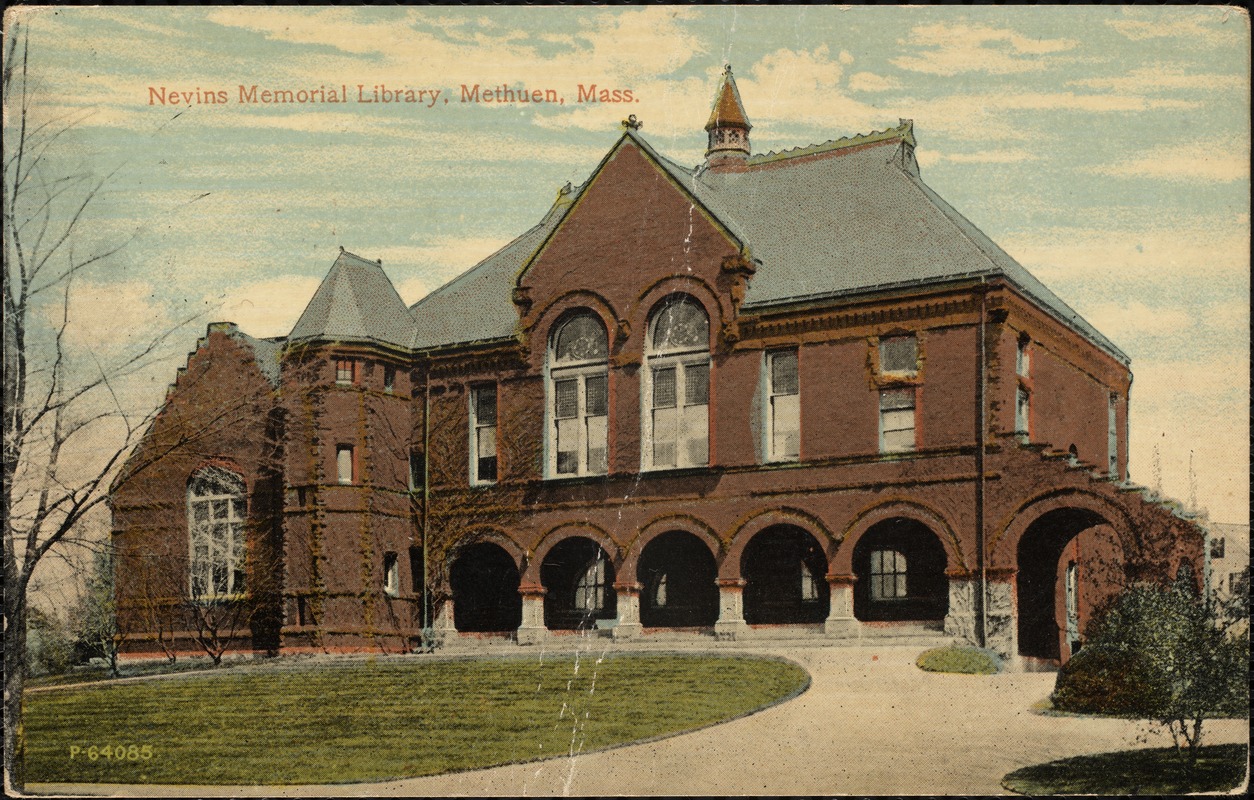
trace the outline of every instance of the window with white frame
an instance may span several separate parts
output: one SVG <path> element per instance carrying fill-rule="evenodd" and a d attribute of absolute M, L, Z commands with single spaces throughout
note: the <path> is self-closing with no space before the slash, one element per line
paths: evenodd
<path fill-rule="evenodd" d="M 574 607 L 580 611 L 591 612 L 603 610 L 606 591 L 606 562 L 603 558 L 599 558 L 589 564 L 580 577 L 576 585 Z"/>
<path fill-rule="evenodd" d="M 555 477 L 606 474 L 608 467 L 607 449 L 608 433 L 608 342 L 605 328 L 598 318 L 589 312 L 583 312 L 564 320 L 554 333 L 549 352 L 549 475 Z"/>
<path fill-rule="evenodd" d="M 1118 433 L 1116 425 L 1117 419 L 1117 395 L 1112 393 L 1109 397 L 1108 406 L 1108 470 L 1111 476 L 1118 475 Z"/>
<path fill-rule="evenodd" d="M 800 418 L 798 353 L 794 350 L 772 352 L 767 354 L 767 388 L 770 414 L 768 448 L 770 461 L 795 460 L 799 458 L 800 431 Z"/>
<path fill-rule="evenodd" d="M 349 359 L 338 359 L 336 362 L 336 383 L 339 385 L 351 385 L 355 383 L 356 379 L 356 361 Z"/>
<path fill-rule="evenodd" d="M 1017 391 L 1015 422 L 1015 429 L 1016 433 L 1026 436 L 1030 431 L 1030 399 L 1031 395 L 1027 389 L 1023 387 L 1019 387 Z"/>
<path fill-rule="evenodd" d="M 819 599 L 819 587 L 818 580 L 807 563 L 801 562 L 801 599 L 804 601 L 813 601 Z"/>
<path fill-rule="evenodd" d="M 1025 335 L 1019 338 L 1016 354 L 1016 375 L 1026 378 L 1030 376 L 1030 360 L 1031 358 L 1029 349 L 1030 339 Z"/>
<path fill-rule="evenodd" d="M 188 515 L 190 539 L 189 589 L 193 599 L 209 599 L 237 594 L 244 592 L 245 576 L 245 519 L 246 515 L 245 484 L 242 476 L 218 467 L 206 467 L 193 474 L 188 486 Z"/>
<path fill-rule="evenodd" d="M 880 390 L 880 450 L 884 453 L 892 453 L 909 452 L 914 450 L 916 437 L 915 422 L 915 388 L 910 387 Z"/>
<path fill-rule="evenodd" d="M 916 337 L 912 335 L 898 335 L 881 338 L 879 344 L 879 367 L 881 373 L 906 376 L 918 374 L 918 342 Z"/>
<path fill-rule="evenodd" d="M 497 479 L 497 390 L 495 385 L 472 386 L 470 405 L 471 453 L 471 483 L 476 484 L 494 483 Z"/>
<path fill-rule="evenodd" d="M 399 560 L 396 552 L 387 552 L 384 554 L 383 567 L 384 591 L 388 596 L 394 597 L 399 595 Z"/>
<path fill-rule="evenodd" d="M 878 550 L 871 553 L 870 575 L 871 579 L 870 591 L 871 599 L 877 601 L 898 599 L 908 597 L 907 576 L 907 562 L 903 553 L 893 550 Z"/>
<path fill-rule="evenodd" d="M 690 298 L 679 296 L 665 299 L 653 315 L 647 342 L 644 396 L 647 404 L 643 418 L 643 461 L 646 469 L 704 466 L 709 463 L 709 320 L 703 308 Z"/>
<path fill-rule="evenodd" d="M 354 451 L 353 447 L 345 445 L 341 445 L 337 447 L 336 455 L 337 477 L 338 483 L 347 485 L 355 483 L 355 464 Z"/>

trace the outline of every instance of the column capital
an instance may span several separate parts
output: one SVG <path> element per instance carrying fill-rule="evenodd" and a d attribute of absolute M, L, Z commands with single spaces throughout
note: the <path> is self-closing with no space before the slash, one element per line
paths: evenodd
<path fill-rule="evenodd" d="M 852 586 L 856 583 L 858 579 L 856 575 L 848 574 L 829 574 L 824 576 L 830 587 L 845 586 Z"/>
<path fill-rule="evenodd" d="M 622 583 L 616 582 L 612 585 L 617 594 L 639 594 L 643 588 L 641 584 L 637 583 Z"/>
<path fill-rule="evenodd" d="M 721 589 L 742 589 L 748 582 L 742 578 L 716 578 L 716 585 Z"/>
<path fill-rule="evenodd" d="M 537 584 L 521 584 L 518 588 L 519 594 L 526 598 L 542 598 L 547 594 L 547 590 L 543 585 Z"/>

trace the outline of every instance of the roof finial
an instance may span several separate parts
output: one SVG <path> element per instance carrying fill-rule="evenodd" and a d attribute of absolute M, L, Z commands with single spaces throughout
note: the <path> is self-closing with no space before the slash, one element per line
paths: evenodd
<path fill-rule="evenodd" d="M 346 252 L 345 251 L 345 249 L 343 245 L 340 245 L 339 247 L 339 251 L 342 253 Z"/>
<path fill-rule="evenodd" d="M 723 74 L 728 77 L 732 76 L 732 66 L 728 63 L 727 63 L 724 70 Z"/>
<path fill-rule="evenodd" d="M 628 116 L 627 120 L 622 120 L 621 124 L 626 131 L 628 129 L 633 130 L 638 130 L 642 127 L 643 123 L 637 119 L 636 115 L 633 114 Z"/>

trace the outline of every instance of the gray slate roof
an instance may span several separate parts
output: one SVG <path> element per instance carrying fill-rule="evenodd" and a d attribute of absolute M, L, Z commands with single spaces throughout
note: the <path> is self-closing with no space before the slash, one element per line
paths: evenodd
<path fill-rule="evenodd" d="M 523 266 L 565 215 L 580 189 L 574 189 L 570 194 L 554 205 L 539 223 L 473 268 L 425 297 L 411 308 L 418 328 L 413 347 L 417 349 L 499 339 L 511 336 L 518 321 L 518 311 L 512 301 L 512 289 Z"/>
<path fill-rule="evenodd" d="M 321 340 L 351 342 L 377 342 L 407 348 L 411 346 L 415 331 L 414 318 L 377 262 L 369 261 L 346 251 L 341 252 L 289 335 L 289 341 Z"/>
<path fill-rule="evenodd" d="M 921 181 L 912 153 L 902 143 L 914 143 L 909 121 L 899 128 L 782 154 L 750 157 L 747 172 L 713 172 L 684 168 L 660 156 L 634 130 L 626 133 L 717 218 L 759 264 L 742 306 L 747 311 L 795 301 L 847 297 L 861 293 L 978 277 L 1003 277 L 1039 303 L 1047 311 L 1126 364 L 1125 354 Z M 517 274 L 533 252 L 562 219 L 569 205 L 558 205 L 538 225 L 464 275 L 445 285 L 413 308 L 419 319 L 421 347 L 512 336 L 518 317 L 510 298 Z"/>

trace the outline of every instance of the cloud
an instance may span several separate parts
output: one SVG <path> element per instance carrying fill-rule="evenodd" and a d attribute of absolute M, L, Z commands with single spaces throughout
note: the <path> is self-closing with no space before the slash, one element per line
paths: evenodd
<path fill-rule="evenodd" d="M 858 72 L 850 76 L 848 86 L 851 91 L 860 92 L 875 92 L 901 88 L 902 84 L 895 78 L 877 75 L 869 72 Z"/>
<path fill-rule="evenodd" d="M 1117 341 L 1137 336 L 1151 336 L 1182 335 L 1196 324 L 1197 318 L 1183 309 L 1175 306 L 1150 306 L 1138 300 L 1129 300 L 1124 302 L 1099 304 L 1086 309 L 1085 318 L 1099 330 Z"/>
<path fill-rule="evenodd" d="M 1172 90 L 1190 90 L 1213 91 L 1239 90 L 1248 87 L 1248 80 L 1240 75 L 1196 72 L 1188 72 L 1176 65 L 1158 64 L 1151 67 L 1140 67 L 1122 75 L 1087 78 L 1068 81 L 1065 85 L 1096 89 L 1108 89 L 1120 92 L 1139 93 Z"/>
<path fill-rule="evenodd" d="M 1006 74 L 1042 70 L 1049 66 L 1049 61 L 1041 57 L 1074 49 L 1079 43 L 1070 39 L 1047 39 L 1025 36 L 1009 29 L 977 24 L 957 23 L 937 23 L 915 27 L 900 44 L 919 53 L 891 59 L 892 64 L 906 70 L 934 75 L 951 76 L 968 72 L 983 72 L 991 74 Z"/>
<path fill-rule="evenodd" d="M 1124 17 L 1105 21 L 1107 25 L 1126 38 L 1135 41 L 1169 38 L 1187 39 L 1200 45 L 1206 42 L 1228 41 L 1249 31 L 1249 14 L 1240 8 L 1222 7 L 1175 9 L 1176 13 L 1159 15 L 1154 19 L 1136 19 Z M 1124 8 L 1125 15 L 1132 10 Z"/>
<path fill-rule="evenodd" d="M 245 332 L 256 337 L 287 336 L 309 302 L 320 283 L 320 278 L 291 274 L 258 281 L 235 284 L 226 292 L 207 296 L 204 300 L 210 321 L 233 321 Z"/>
<path fill-rule="evenodd" d="M 1250 180 L 1250 159 L 1247 142 L 1229 141 L 1197 142 L 1162 146 L 1145 151 L 1140 156 L 1113 164 L 1090 167 L 1087 171 L 1093 174 L 1122 178 L 1154 179 L 1188 183 L 1228 183 Z"/>
<path fill-rule="evenodd" d="M 157 300 L 159 292 L 151 282 L 139 280 L 113 282 L 77 280 L 71 286 L 65 342 L 72 347 L 82 347 L 93 350 L 115 350 L 151 340 L 159 331 L 173 327 L 173 321 L 165 304 Z M 51 326 L 60 325 L 63 309 L 59 301 L 43 307 L 44 320 Z"/>

